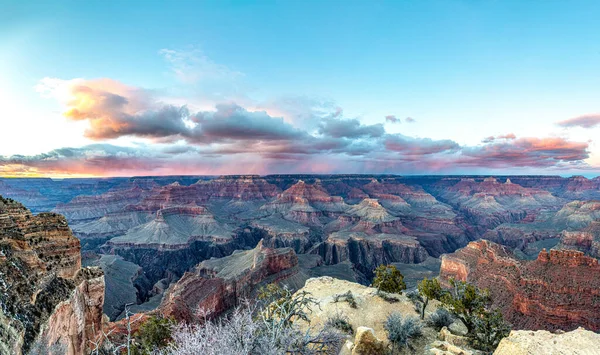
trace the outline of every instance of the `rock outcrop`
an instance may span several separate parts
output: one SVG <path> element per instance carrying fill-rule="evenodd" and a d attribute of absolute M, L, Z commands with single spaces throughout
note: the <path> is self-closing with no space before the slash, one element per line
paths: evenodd
<path fill-rule="evenodd" d="M 86 354 L 92 341 L 97 339 L 102 328 L 103 306 L 105 289 L 103 272 L 98 268 L 87 268 L 81 270 L 76 277 L 75 288 L 68 299 L 57 305 L 40 332 L 37 342 L 50 348 L 55 344 L 61 344 L 62 348 L 66 350 L 66 354 Z"/>
<path fill-rule="evenodd" d="M 597 259 L 589 257 L 578 251 L 553 250 L 540 252 L 536 260 L 518 260 L 507 248 L 485 240 L 471 242 L 468 246 L 453 253 L 443 256 L 439 279 L 446 283 L 451 278 L 470 282 L 481 288 L 486 288 L 490 291 L 494 304 L 501 309 L 505 318 L 517 329 L 571 330 L 581 326 L 593 330 L 600 330 L 600 266 Z"/>
<path fill-rule="evenodd" d="M 33 346 L 39 346 L 42 350 L 57 342 L 67 354 L 82 354 L 90 339 L 94 336 L 102 317 L 102 306 L 104 295 L 104 281 L 100 269 L 81 269 L 81 262 L 79 241 L 72 234 L 64 217 L 53 213 L 41 213 L 35 216 L 19 203 L 0 197 L 0 354 L 24 354 Z"/>
<path fill-rule="evenodd" d="M 509 336 L 503 339 L 495 351 L 493 355 L 530 355 L 549 354 L 588 355 L 600 353 L 599 345 L 600 343 L 600 334 L 595 333 L 581 328 L 578 328 L 569 332 L 551 333 L 547 331 L 530 331 L 526 330 L 512 331 Z"/>
<path fill-rule="evenodd" d="M 274 249 L 264 247 L 261 241 L 254 250 L 238 251 L 229 256 L 218 259 L 207 260 L 199 264 L 193 271 L 185 273 L 181 279 L 168 290 L 159 308 L 159 312 L 181 321 L 187 321 L 198 320 L 204 317 L 212 318 L 237 305 L 245 298 L 252 296 L 261 286 L 274 282 L 278 283 L 285 282 L 296 287 L 305 280 L 299 274 L 298 259 L 293 250 L 288 248 Z"/>
<path fill-rule="evenodd" d="M 349 334 L 340 354 L 345 355 L 383 355 L 389 352 L 387 332 L 384 327 L 387 317 L 393 313 L 399 313 L 403 318 L 410 317 L 418 318 L 419 314 L 415 309 L 414 305 L 406 295 L 394 294 L 395 301 L 391 302 L 377 295 L 377 289 L 330 277 L 308 278 L 305 286 L 297 292 L 308 292 L 320 306 L 311 309 L 308 315 L 310 324 L 298 320 L 301 327 L 305 328 L 309 326 L 313 329 L 320 329 L 329 319 L 339 317 L 346 320 L 352 328 L 352 334 Z M 465 344 L 465 337 L 454 335 L 446 329 L 442 332 L 438 332 L 422 322 L 423 332 L 422 336 L 411 341 L 410 354 L 441 354 L 470 355 L 479 353 L 468 348 Z M 426 310 L 426 316 L 437 309 L 439 302 L 432 300 Z M 452 349 L 458 352 L 445 352 L 441 349 Z M 350 296 L 355 303 L 348 302 Z"/>

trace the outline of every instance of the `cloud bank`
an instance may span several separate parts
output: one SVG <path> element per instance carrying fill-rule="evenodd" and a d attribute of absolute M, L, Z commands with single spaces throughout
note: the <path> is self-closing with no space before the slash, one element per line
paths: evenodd
<path fill-rule="evenodd" d="M 452 140 L 412 137 L 397 133 L 388 133 L 383 124 L 365 125 L 358 119 L 344 117 L 343 111 L 333 103 L 303 97 L 282 99 L 251 107 L 229 102 L 216 104 L 211 110 L 192 111 L 185 105 L 177 105 L 159 97 L 154 92 L 109 79 L 83 80 L 43 79 L 37 88 L 43 95 L 58 100 L 64 107 L 63 115 L 67 120 L 88 122 L 85 136 L 98 143 L 78 148 L 64 148 L 33 156 L 0 156 L 0 174 L 25 174 L 36 173 L 49 175 L 84 174 L 103 176 L 132 175 L 274 173 L 395 173 L 399 174 L 470 173 L 493 170 L 529 172 L 538 169 L 561 171 L 590 168 L 584 161 L 589 157 L 589 143 L 557 138 L 518 137 L 511 133 L 484 138 L 479 146 L 464 146 Z M 115 146 L 114 139 L 140 139 L 145 143 L 127 147 Z M 593 118 L 579 119 L 563 125 L 595 125 Z M 185 59 L 166 51 L 165 57 L 179 66 Z M 396 123 L 401 121 L 392 115 L 386 117 L 386 122 Z"/>

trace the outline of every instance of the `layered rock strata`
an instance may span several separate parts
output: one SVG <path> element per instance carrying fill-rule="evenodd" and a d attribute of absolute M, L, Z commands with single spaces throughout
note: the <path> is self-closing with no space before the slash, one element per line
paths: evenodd
<path fill-rule="evenodd" d="M 25 353 L 34 346 L 44 349 L 56 343 L 62 347 L 67 354 L 82 354 L 87 346 L 101 320 L 104 294 L 104 281 L 100 269 L 81 269 L 81 262 L 79 241 L 72 234 L 64 217 L 53 213 L 41 213 L 35 216 L 19 203 L 0 197 L 0 354 L 20 354 Z"/>
<path fill-rule="evenodd" d="M 294 282 L 293 278 L 298 276 L 298 259 L 293 250 L 288 248 L 274 249 L 264 247 L 261 241 L 255 249 L 246 251 L 239 251 L 224 258 L 208 260 L 201 263 L 191 272 L 187 272 L 166 294 L 159 308 L 160 313 L 185 321 L 199 320 L 205 317 L 214 317 L 235 306 L 242 300 L 251 296 L 260 286 L 275 282 Z"/>
<path fill-rule="evenodd" d="M 470 282 L 481 288 L 489 288 L 494 304 L 501 309 L 506 319 L 517 329 L 571 330 L 581 326 L 591 330 L 600 330 L 600 266 L 597 259 L 589 257 L 578 251 L 553 250 L 540 252 L 536 260 L 518 260 L 508 249 L 492 242 L 483 240 L 475 242 L 471 242 L 468 246 L 453 253 L 443 256 L 439 278 L 446 284 L 450 278 Z"/>

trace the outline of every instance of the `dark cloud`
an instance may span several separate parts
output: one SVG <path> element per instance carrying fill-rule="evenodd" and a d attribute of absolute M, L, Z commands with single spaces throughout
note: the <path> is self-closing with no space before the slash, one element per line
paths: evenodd
<path fill-rule="evenodd" d="M 410 117 L 406 117 L 405 120 L 408 123 L 413 123 L 417 121 L 414 118 Z"/>
<path fill-rule="evenodd" d="M 191 117 L 191 121 L 198 125 L 191 129 L 187 129 L 181 134 L 192 142 L 211 143 L 220 142 L 224 140 L 290 140 L 299 138 L 305 135 L 305 133 L 284 122 L 283 118 L 270 117 L 265 111 L 250 112 L 239 106 L 232 104 L 226 105 L 217 105 L 216 111 L 202 112 L 197 113 Z"/>
<path fill-rule="evenodd" d="M 398 152 L 409 155 L 426 155 L 445 152 L 450 152 L 457 151 L 460 147 L 457 143 L 451 140 L 434 140 L 427 138 L 414 138 L 398 134 L 393 135 L 387 135 L 384 143 L 387 150 Z"/>
<path fill-rule="evenodd" d="M 600 114 L 590 114 L 588 115 L 584 115 L 576 117 L 561 121 L 557 123 L 559 126 L 566 127 L 574 127 L 593 128 L 600 125 Z"/>
<path fill-rule="evenodd" d="M 385 130 L 382 124 L 366 125 L 361 124 L 358 119 L 347 119 L 327 118 L 322 120 L 318 131 L 320 134 L 336 138 L 375 138 L 383 136 L 385 134 Z"/>

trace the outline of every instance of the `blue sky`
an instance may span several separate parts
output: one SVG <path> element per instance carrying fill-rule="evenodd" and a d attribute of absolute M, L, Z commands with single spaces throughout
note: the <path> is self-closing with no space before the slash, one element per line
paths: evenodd
<path fill-rule="evenodd" d="M 2 1 L 0 15 L 0 96 L 0 117 L 3 130 L 12 137 L 0 144 L 0 155 L 4 155 L 5 174 L 19 165 L 23 171 L 57 174 L 60 170 L 43 170 L 37 161 L 40 155 L 64 147 L 79 149 L 93 143 L 121 147 L 143 146 L 145 158 L 162 162 L 149 165 L 150 172 L 167 173 L 166 157 L 151 152 L 169 145 L 192 145 L 197 151 L 187 153 L 187 164 L 215 153 L 215 146 L 239 143 L 234 137 L 214 141 L 192 142 L 179 133 L 179 140 L 154 135 L 149 137 L 136 131 L 92 139 L 86 132 L 94 118 L 69 119 L 60 113 L 72 107 L 52 94 L 42 96 L 36 88 L 44 78 L 58 79 L 71 88 L 73 79 L 90 80 L 105 78 L 152 93 L 152 107 L 137 107 L 127 124 L 144 121 L 135 115 L 156 109 L 156 102 L 181 105 L 201 111 L 212 110 L 220 103 L 234 103 L 246 112 L 262 110 L 320 139 L 319 120 L 305 125 L 306 116 L 291 117 L 309 109 L 282 107 L 281 101 L 324 102 L 329 110 L 343 109 L 343 114 L 330 119 L 357 119 L 363 126 L 385 124 L 385 137 L 336 137 L 353 140 L 340 145 L 372 145 L 368 153 L 346 170 L 359 173 L 371 169 L 365 159 L 386 160 L 385 172 L 412 173 L 474 173 L 503 171 L 520 173 L 581 173 L 594 176 L 600 163 L 600 149 L 594 141 L 600 130 L 595 124 L 585 128 L 576 122 L 556 124 L 583 116 L 597 117 L 600 71 L 599 23 L 600 3 L 593 1 L 183 1 L 172 2 L 140 1 Z M 535 165 L 531 156 L 516 165 L 498 163 L 499 155 L 493 154 L 491 163 L 485 163 L 485 152 L 529 150 L 531 141 L 520 141 L 527 138 L 538 139 L 537 146 L 549 146 L 553 153 L 557 142 L 570 151 L 543 155 L 557 164 Z M 331 159 L 331 172 L 343 172 L 345 156 L 357 157 L 354 152 L 326 150 L 287 159 L 304 161 L 308 167 L 313 159 Z M 414 165 L 421 144 L 434 144 L 423 139 L 453 141 L 461 148 L 426 154 L 427 164 Z M 275 156 L 248 157 L 257 173 L 269 173 Z M 225 166 L 241 156 L 237 150 L 214 164 L 222 168 L 199 167 L 197 172 L 228 172 Z M 396 134 L 418 146 L 393 150 L 389 158 L 383 153 Z M 481 143 L 486 137 L 513 134 L 517 137 L 490 143 Z M 106 170 L 106 175 L 140 173 L 138 166 L 127 171 Z M 571 152 L 572 147 L 557 139 L 570 143 L 585 143 L 578 155 Z M 16 154 L 28 156 L 34 165 L 10 158 Z M 457 159 L 457 166 L 439 165 L 439 161 Z M 168 53 L 175 53 L 187 62 L 169 60 Z M 392 114 L 404 123 L 391 123 L 384 118 Z M 464 163 L 464 156 L 478 159 Z M 415 119 L 414 123 L 405 122 L 406 116 Z M 93 175 L 102 173 L 101 169 L 93 168 Z M 120 118 L 103 117 L 113 123 Z M 28 142 L 22 137 L 36 137 Z M 252 144 L 244 138 L 246 148 Z"/>

